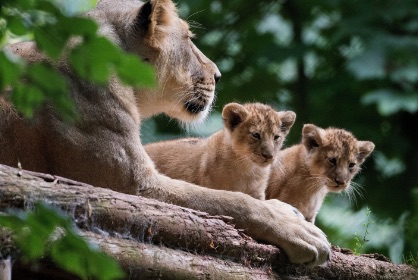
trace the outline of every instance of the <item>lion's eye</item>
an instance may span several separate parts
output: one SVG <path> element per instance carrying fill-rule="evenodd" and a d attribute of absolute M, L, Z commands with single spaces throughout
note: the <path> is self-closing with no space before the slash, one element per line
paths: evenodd
<path fill-rule="evenodd" d="M 354 168 L 355 164 L 356 163 L 351 163 L 353 162 L 349 163 L 348 168 L 349 166 L 349 170 L 350 169 Z"/>
<path fill-rule="evenodd" d="M 253 138 L 258 139 L 260 139 L 261 138 L 259 133 L 255 132 L 252 132 L 251 134 Z"/>
<path fill-rule="evenodd" d="M 279 135 L 275 135 L 274 138 L 275 142 L 276 141 L 280 139 L 280 136 Z"/>
<path fill-rule="evenodd" d="M 332 165 L 336 165 L 337 163 L 337 162 L 336 158 L 328 158 L 328 162 Z"/>

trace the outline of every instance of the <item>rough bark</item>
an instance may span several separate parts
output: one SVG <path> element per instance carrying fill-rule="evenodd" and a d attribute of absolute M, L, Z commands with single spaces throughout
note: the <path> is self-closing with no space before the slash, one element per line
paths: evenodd
<path fill-rule="evenodd" d="M 96 232 L 103 232 L 115 236 L 134 239 L 141 242 L 150 242 L 200 253 L 219 255 L 254 265 L 258 263 L 263 264 L 265 259 L 274 257 L 283 260 L 286 256 L 275 246 L 259 244 L 231 226 L 232 218 L 223 216 L 211 216 L 206 213 L 169 204 L 146 198 L 118 193 L 107 189 L 97 188 L 89 185 L 58 177 L 0 166 L 0 209 L 6 209 L 12 207 L 26 210 L 30 210 L 36 201 L 46 201 L 69 213 L 73 219 L 80 228 Z"/>
<path fill-rule="evenodd" d="M 406 265 L 394 265 L 378 255 L 366 256 L 355 256 L 344 250 L 334 249 L 332 259 L 327 266 L 314 268 L 289 264 L 284 254 L 277 247 L 258 243 L 233 227 L 231 218 L 211 216 L 205 213 L 172 205 L 149 199 L 118 193 L 110 190 L 98 188 L 59 177 L 20 170 L 0 165 L 0 209 L 4 210 L 11 207 L 30 210 L 35 201 L 42 200 L 57 206 L 68 212 L 90 241 L 98 243 L 103 250 L 117 259 L 131 278 L 142 277 L 157 277 L 161 279 L 198 279 L 202 278 L 223 279 L 229 275 L 234 278 L 269 279 L 418 279 L 418 271 Z"/>
<path fill-rule="evenodd" d="M 280 279 L 277 274 L 265 269 L 248 267 L 232 261 L 204 255 L 200 255 L 156 245 L 102 235 L 86 231 L 81 234 L 90 242 L 98 245 L 102 251 L 112 256 L 117 259 L 121 266 L 127 273 L 127 279 L 238 279 Z M 63 280 L 72 279 L 78 279 L 75 275 L 63 273 L 46 258 L 37 265 L 38 269 L 30 275 L 26 272 L 31 268 L 23 263 L 15 263 L 13 276 L 20 280 L 31 279 L 41 279 L 46 280 L 59 279 Z"/>
<path fill-rule="evenodd" d="M 146 244 L 118 238 L 106 237 L 89 232 L 85 232 L 84 236 L 91 242 L 98 244 L 103 251 L 115 257 L 126 271 L 129 271 L 129 276 L 131 279 L 150 278 L 175 279 L 247 279 L 251 278 L 264 279 L 277 279 L 278 276 L 270 271 L 262 268 L 251 268 L 229 260 L 225 260 L 211 256 L 194 254 L 161 246 L 157 246 L 152 244 Z"/>

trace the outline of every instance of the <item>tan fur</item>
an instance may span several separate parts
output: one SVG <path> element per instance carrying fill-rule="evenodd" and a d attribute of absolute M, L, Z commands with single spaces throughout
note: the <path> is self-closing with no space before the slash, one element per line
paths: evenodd
<path fill-rule="evenodd" d="M 45 106 L 30 120 L 20 118 L 14 111 L 10 102 L 2 100 L 0 104 L 0 163 L 16 166 L 19 160 L 25 169 L 55 174 L 125 193 L 139 195 L 207 212 L 213 215 L 226 215 L 234 217 L 235 224 L 253 237 L 282 247 L 292 262 L 316 265 L 328 260 L 330 246 L 324 235 L 319 229 L 295 215 L 292 207 L 276 200 L 260 201 L 242 193 L 217 190 L 200 187 L 159 174 L 141 144 L 139 130 L 141 118 L 163 113 L 184 121 L 200 120 L 206 117 L 214 97 L 215 80 L 219 79 L 220 74 L 215 64 L 202 54 L 191 41 L 187 24 L 177 16 L 177 12 L 171 0 L 152 0 L 150 4 L 131 0 L 103 0 L 86 15 L 99 22 L 99 32 L 128 52 L 135 54 L 157 67 L 158 86 L 155 90 L 136 89 L 122 85 L 116 78 L 112 78 L 107 86 L 97 87 L 73 76 L 63 57 L 56 68 L 69 78 L 70 94 L 80 113 L 79 121 L 72 124 L 63 122 L 50 106 Z M 8 48 L 31 62 L 45 59 L 32 42 L 14 44 Z"/>
<path fill-rule="evenodd" d="M 283 150 L 281 153 L 280 160 L 273 165 L 268 187 L 266 193 L 266 197 L 279 199 L 292 205 L 302 212 L 307 221 L 314 223 L 316 215 L 320 208 L 325 197 L 328 192 L 340 192 L 348 189 L 353 178 L 360 170 L 361 165 L 373 150 L 375 145 L 369 141 L 359 141 L 348 131 L 341 129 L 329 128 L 324 130 L 311 124 L 308 124 L 303 127 L 302 136 L 302 143 Z"/>
<path fill-rule="evenodd" d="M 266 187 L 270 172 L 270 167 L 282 145 L 285 138 L 294 122 L 296 115 L 293 111 L 277 112 L 269 106 L 258 103 L 245 104 L 229 103 L 223 109 L 224 129 L 207 138 L 192 138 L 160 142 L 146 145 L 145 149 L 155 164 L 158 171 L 172 178 L 184 180 L 191 183 L 211 188 L 232 191 L 240 191 L 258 199 L 264 200 Z"/>

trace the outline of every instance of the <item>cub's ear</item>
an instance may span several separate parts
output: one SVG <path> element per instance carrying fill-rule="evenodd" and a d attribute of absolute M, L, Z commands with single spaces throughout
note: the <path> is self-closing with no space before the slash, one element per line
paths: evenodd
<path fill-rule="evenodd" d="M 361 163 L 371 154 L 375 147 L 375 145 L 373 142 L 367 141 L 357 141 L 357 145 L 359 152 L 358 156 L 357 157 L 358 159 Z"/>
<path fill-rule="evenodd" d="M 235 128 L 247 118 L 248 114 L 248 112 L 245 107 L 237 103 L 230 103 L 226 105 L 225 105 L 222 112 L 222 117 L 224 124 L 225 127 L 232 132 Z"/>
<path fill-rule="evenodd" d="M 292 111 L 287 111 L 283 112 L 278 112 L 278 114 L 280 118 L 282 123 L 281 122 L 280 130 L 286 135 L 289 133 L 290 129 L 293 125 L 296 119 L 296 114 Z"/>
<path fill-rule="evenodd" d="M 152 1 L 145 2 L 140 8 L 136 18 L 136 28 L 150 39 L 155 39 L 156 31 L 159 26 L 166 26 L 170 25 L 175 18 L 178 18 L 177 10 L 174 3 L 170 0 L 150 0 Z"/>
<path fill-rule="evenodd" d="M 317 147 L 322 146 L 327 144 L 327 139 L 326 141 L 325 134 L 326 134 L 325 130 L 312 124 L 305 124 L 302 130 L 302 143 L 304 144 L 308 151 L 309 151 Z"/>

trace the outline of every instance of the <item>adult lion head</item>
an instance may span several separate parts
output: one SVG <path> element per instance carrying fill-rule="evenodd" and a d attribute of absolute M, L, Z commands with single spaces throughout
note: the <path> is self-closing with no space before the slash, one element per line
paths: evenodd
<path fill-rule="evenodd" d="M 124 0 L 110 1 L 104 0 L 99 2 L 95 10 L 87 14 L 100 23 L 99 32 L 106 36 L 126 50 L 139 55 L 144 60 L 155 66 L 158 80 L 158 89 L 152 90 L 137 90 L 137 104 L 140 108 L 141 116 L 146 117 L 163 112 L 174 118 L 184 121 L 194 121 L 203 119 L 209 114 L 215 93 L 215 83 L 220 80 L 221 75 L 216 65 L 210 60 L 196 47 L 192 41 L 193 36 L 187 23 L 178 17 L 177 9 L 171 0 L 154 0 L 144 3 L 138 1 Z"/>

